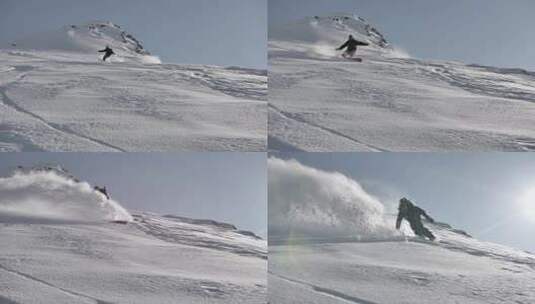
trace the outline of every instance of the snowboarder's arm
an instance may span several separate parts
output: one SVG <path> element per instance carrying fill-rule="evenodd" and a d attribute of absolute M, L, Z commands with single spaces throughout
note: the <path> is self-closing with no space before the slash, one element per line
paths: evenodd
<path fill-rule="evenodd" d="M 358 40 L 358 45 L 363 46 L 368 46 L 369 44 L 370 43 L 359 41 Z"/>
<path fill-rule="evenodd" d="M 398 213 L 397 219 L 396 222 L 396 229 L 399 230 L 401 225 L 401 220 L 402 222 L 403 217 L 401 213 L 402 212 Z"/>
<path fill-rule="evenodd" d="M 424 212 L 423 215 L 429 222 L 434 223 L 434 219 L 432 218 Z"/>
<path fill-rule="evenodd" d="M 343 45 L 338 48 L 337 49 L 337 50 L 341 50 L 348 46 L 349 42 L 349 39 L 348 41 L 343 44 Z"/>
<path fill-rule="evenodd" d="M 103 50 L 98 50 L 98 52 L 105 52 L 107 50 L 105 49 Z"/>
<path fill-rule="evenodd" d="M 433 223 L 434 221 L 424 210 L 419 208 L 420 214 L 426 219 L 430 222 Z"/>

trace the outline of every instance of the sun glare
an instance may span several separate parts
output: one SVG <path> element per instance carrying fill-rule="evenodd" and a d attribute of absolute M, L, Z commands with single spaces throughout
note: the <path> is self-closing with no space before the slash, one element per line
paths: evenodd
<path fill-rule="evenodd" d="M 535 221 L 535 187 L 534 187 L 525 191 L 521 196 L 519 200 L 520 209 L 520 213 L 527 217 L 527 218 L 532 220 Z"/>

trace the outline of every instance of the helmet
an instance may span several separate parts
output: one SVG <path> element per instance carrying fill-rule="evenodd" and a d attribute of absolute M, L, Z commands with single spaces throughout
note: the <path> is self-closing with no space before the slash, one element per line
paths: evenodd
<path fill-rule="evenodd" d="M 412 206 L 412 205 L 411 201 L 404 197 L 400 199 L 399 203 L 399 207 L 402 208 L 408 208 Z"/>

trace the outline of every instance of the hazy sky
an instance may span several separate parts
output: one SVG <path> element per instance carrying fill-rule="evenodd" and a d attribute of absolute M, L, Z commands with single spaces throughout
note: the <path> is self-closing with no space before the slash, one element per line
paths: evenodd
<path fill-rule="evenodd" d="M 19 37 L 47 30 L 53 30 L 69 24 L 78 24 L 94 20 L 104 20 L 114 22 L 140 40 L 146 48 L 165 62 L 180 63 L 205 64 L 266 68 L 267 4 L 265 0 L 90 0 L 0 0 L 0 44 L 6 44 Z"/>
<path fill-rule="evenodd" d="M 517 67 L 535 71 L 535 19 L 532 14 L 535 10 L 535 0 L 477 0 L 455 1 L 433 0 L 378 0 L 374 1 L 366 0 L 269 0 L 269 19 L 270 27 L 306 16 L 322 15 L 338 12 L 356 13 L 369 21 L 381 31 L 389 41 L 407 51 L 414 57 L 423 58 L 457 60 L 469 63 L 476 63 L 496 66 Z"/>
<path fill-rule="evenodd" d="M 476 154 L 460 153 L 288 153 L 288 154 L 275 154 L 278 158 L 289 159 L 293 158 L 305 165 L 324 170 L 340 172 L 356 180 L 370 193 L 379 198 L 388 205 L 388 212 L 396 212 L 398 200 L 404 195 L 426 210 L 435 219 L 449 224 L 456 228 L 463 229 L 477 238 L 511 246 L 521 249 L 535 252 L 534 236 L 535 232 L 535 153 L 482 153 Z M 532 194 L 529 200 L 524 199 L 527 192 Z"/>
<path fill-rule="evenodd" d="M 266 157 L 264 153 L 128 153 L 124 154 L 106 153 L 0 153 L 0 175 L 5 176 L 18 165 L 29 166 L 48 164 L 58 164 L 63 166 L 82 181 L 87 181 L 94 185 L 106 186 L 112 198 L 129 210 L 150 211 L 161 214 L 171 214 L 189 217 L 212 219 L 231 223 L 241 228 L 266 236 L 267 226 L 267 202 Z"/>

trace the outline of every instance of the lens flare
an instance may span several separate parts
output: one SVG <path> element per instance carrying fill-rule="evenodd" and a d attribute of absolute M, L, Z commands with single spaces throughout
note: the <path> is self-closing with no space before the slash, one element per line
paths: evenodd
<path fill-rule="evenodd" d="M 522 215 L 535 222 L 535 187 L 534 187 L 527 189 L 520 197 L 519 202 L 520 212 Z"/>

